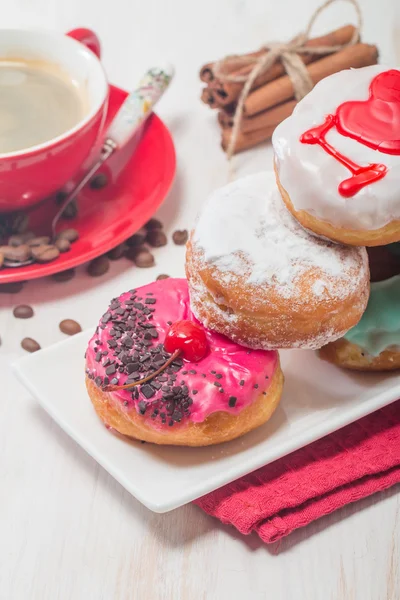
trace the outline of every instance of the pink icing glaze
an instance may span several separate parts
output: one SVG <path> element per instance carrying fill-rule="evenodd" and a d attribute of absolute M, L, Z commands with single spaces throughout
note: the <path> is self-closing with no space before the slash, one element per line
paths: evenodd
<path fill-rule="evenodd" d="M 210 330 L 205 330 L 210 350 L 206 357 L 197 363 L 186 361 L 176 373 L 177 378 L 175 385 L 186 385 L 189 389 L 189 396 L 193 401 L 189 409 L 190 413 L 182 418 L 180 427 L 189 421 L 197 423 L 203 422 L 210 414 L 219 411 L 237 414 L 254 401 L 263 392 L 267 390 L 277 365 L 278 355 L 276 351 L 249 350 Z M 151 342 L 153 346 L 162 343 L 169 327 L 168 321 L 189 320 L 198 322 L 190 310 L 188 289 L 186 280 L 170 278 L 152 283 L 137 289 L 137 301 L 150 297 L 157 301 L 148 307 L 154 309 L 151 319 L 159 337 Z M 110 330 L 113 326 L 111 319 L 105 324 L 100 320 L 98 331 L 90 340 L 86 354 L 87 373 L 91 379 L 106 377 L 106 367 L 102 363 L 108 358 L 115 360 L 114 352 L 122 349 L 109 349 L 107 342 L 113 339 L 110 335 Z M 149 425 L 156 429 L 168 427 L 169 417 L 164 425 L 158 415 L 152 418 L 153 406 L 158 406 L 162 400 L 163 390 L 159 390 L 148 400 L 140 391 L 137 399 L 132 398 L 132 390 L 140 390 L 140 386 L 126 390 L 120 390 L 108 393 L 111 401 L 121 403 L 121 407 L 127 414 L 131 411 L 141 412 L 139 405 L 146 408 L 144 416 Z M 123 308 L 130 299 L 132 294 L 128 292 L 121 295 L 119 300 Z M 119 385 L 125 384 L 127 377 L 126 373 L 116 373 Z M 98 362 L 98 352 L 108 350 L 108 355 L 103 357 Z M 228 405 L 231 397 L 237 398 L 234 406 Z M 127 315 L 116 317 L 125 321 Z M 96 344 L 96 340 L 100 340 L 100 344 Z M 117 358 L 117 365 L 121 364 Z M 215 382 L 221 385 L 216 387 Z M 180 425 L 175 422 L 174 426 Z"/>

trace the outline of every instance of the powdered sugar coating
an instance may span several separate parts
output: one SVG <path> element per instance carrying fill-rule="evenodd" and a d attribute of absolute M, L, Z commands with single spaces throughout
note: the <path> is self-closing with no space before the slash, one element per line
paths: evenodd
<path fill-rule="evenodd" d="M 198 219 L 192 238 L 194 247 L 201 250 L 204 262 L 217 268 L 224 283 L 228 286 L 235 278 L 245 275 L 249 287 L 273 286 L 277 294 L 286 299 L 296 297 L 298 279 L 311 270 L 316 271 L 318 278 L 310 285 L 310 294 L 321 300 L 335 298 L 345 298 L 355 292 L 365 278 L 368 270 L 367 254 L 364 248 L 342 246 L 314 237 L 302 228 L 285 207 L 277 190 L 273 173 L 264 172 L 240 179 L 214 192 L 207 201 Z"/>
<path fill-rule="evenodd" d="M 288 348 L 298 348 L 312 350 L 316 350 L 337 339 L 343 336 L 347 330 L 339 331 L 334 328 L 326 328 L 320 333 L 313 333 L 306 337 L 286 343 L 283 336 L 278 344 L 270 341 L 270 339 L 265 337 L 262 325 L 255 335 L 246 335 L 246 340 L 236 333 L 242 329 L 243 317 L 233 312 L 227 312 L 207 295 L 207 291 L 200 277 L 194 276 L 190 281 L 190 296 L 192 312 L 198 320 L 202 321 L 205 327 L 210 327 L 214 325 L 215 317 L 220 322 L 224 322 L 224 333 L 235 342 L 247 347 L 265 350 L 274 350 Z M 287 321 L 287 315 L 282 313 L 279 317 L 275 317 L 275 322 L 278 329 L 280 324 L 285 325 Z M 203 317 L 204 314 L 210 314 L 210 321 Z"/>

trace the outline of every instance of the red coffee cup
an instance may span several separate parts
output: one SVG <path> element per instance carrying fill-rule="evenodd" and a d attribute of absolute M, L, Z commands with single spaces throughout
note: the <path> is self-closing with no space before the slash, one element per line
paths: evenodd
<path fill-rule="evenodd" d="M 29 148 L 7 153 L 0 153 L 0 212 L 19 210 L 36 204 L 61 188 L 78 173 L 101 143 L 107 109 L 108 95 L 108 85 L 106 76 L 100 61 L 100 44 L 96 35 L 88 29 L 76 29 L 66 35 L 50 32 L 19 30 L 0 30 L 0 57 L 47 61 L 54 63 L 86 90 L 88 110 L 85 116 L 70 129 L 58 137 Z"/>

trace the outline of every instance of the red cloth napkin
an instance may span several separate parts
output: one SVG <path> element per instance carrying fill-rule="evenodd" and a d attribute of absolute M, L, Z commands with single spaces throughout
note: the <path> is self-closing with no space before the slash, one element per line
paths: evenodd
<path fill-rule="evenodd" d="M 265 543 L 271 543 L 299 528 L 346 505 L 400 482 L 400 400 L 354 423 L 205 496 L 195 501 L 203 510 L 226 524 L 232 525 L 245 535 L 255 531 Z"/>

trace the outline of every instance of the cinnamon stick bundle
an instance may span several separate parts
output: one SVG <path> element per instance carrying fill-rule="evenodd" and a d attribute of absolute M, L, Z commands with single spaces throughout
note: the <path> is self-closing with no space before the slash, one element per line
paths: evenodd
<path fill-rule="evenodd" d="M 208 67 L 212 76 L 208 81 L 218 101 L 222 106 L 226 106 L 237 100 L 245 84 L 240 82 L 222 81 L 216 79 L 213 73 L 213 64 L 209 63 L 202 70 Z M 330 46 L 334 46 L 346 44 L 351 40 L 355 30 L 354 25 L 346 25 L 323 36 L 310 39 L 305 43 L 305 47 Z M 280 61 L 272 66 L 269 70 L 261 74 L 255 81 L 252 89 L 256 89 L 265 84 L 285 74 L 284 67 Z M 237 70 L 231 69 L 228 74 L 247 76 L 251 71 L 254 65 L 246 65 Z M 321 55 L 301 54 L 300 57 L 304 64 L 308 64 L 321 58 Z"/>
<path fill-rule="evenodd" d="M 324 78 L 339 71 L 352 67 L 356 68 L 368 66 L 377 63 L 378 55 L 377 46 L 360 43 L 348 47 L 334 54 L 325 57 L 310 64 L 307 69 L 313 83 L 315 84 Z M 285 75 L 260 87 L 249 94 L 244 104 L 244 115 L 249 116 L 254 115 L 292 98 L 294 94 L 294 90 L 292 82 L 289 76 Z"/>
<path fill-rule="evenodd" d="M 200 72 L 200 77 L 207 85 L 202 92 L 202 100 L 213 108 L 218 109 L 218 122 L 221 128 L 222 148 L 232 154 L 233 134 L 235 138 L 234 154 L 270 139 L 276 126 L 292 113 L 296 105 L 294 85 L 279 60 L 256 78 L 238 116 L 239 120 L 238 129 L 233 127 L 239 99 L 244 87 L 246 78 L 254 69 L 256 62 L 243 65 L 243 56 L 239 57 L 222 62 L 223 73 L 243 78 L 243 81 L 220 80 L 216 75 L 215 63 L 209 63 L 203 66 Z M 305 65 L 310 78 L 314 85 L 324 78 L 344 69 L 365 67 L 377 63 L 378 53 L 376 46 L 354 41 L 360 25 L 360 19 L 357 26 L 347 25 L 320 37 L 307 40 L 303 47 L 315 47 L 325 52 L 324 46 L 330 46 L 335 52 L 324 54 L 297 54 Z M 258 51 L 244 56 L 255 58 L 265 55 L 267 49 L 263 48 Z M 336 48 L 343 46 L 343 50 Z"/>

